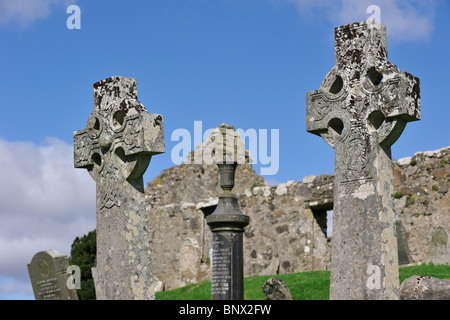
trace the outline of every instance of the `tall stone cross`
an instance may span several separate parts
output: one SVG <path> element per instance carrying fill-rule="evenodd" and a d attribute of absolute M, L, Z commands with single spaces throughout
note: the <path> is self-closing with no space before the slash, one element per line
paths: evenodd
<path fill-rule="evenodd" d="M 94 84 L 94 109 L 88 119 L 85 129 L 74 132 L 74 159 L 76 168 L 86 168 L 96 183 L 97 237 L 97 268 L 98 280 L 96 285 L 97 299 L 154 299 L 151 287 L 153 281 L 143 180 L 143 175 L 153 155 L 165 152 L 163 121 L 162 115 L 149 114 L 137 98 L 136 79 L 114 76 Z"/>
<path fill-rule="evenodd" d="M 318 90 L 307 93 L 307 108 L 306 120 L 308 132 L 321 136 L 335 151 L 335 177 L 330 299 L 399 299 L 398 259 L 393 200 L 393 181 L 391 151 L 391 145 L 399 138 L 408 121 L 420 120 L 420 96 L 419 79 L 405 72 L 401 71 L 387 60 L 386 27 L 372 21 L 364 21 L 335 28 L 335 65 L 326 76 Z"/>

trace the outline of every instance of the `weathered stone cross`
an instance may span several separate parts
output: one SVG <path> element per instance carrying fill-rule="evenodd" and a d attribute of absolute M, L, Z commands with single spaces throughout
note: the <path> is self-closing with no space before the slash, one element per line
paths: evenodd
<path fill-rule="evenodd" d="M 307 131 L 320 136 L 335 150 L 335 173 L 334 206 L 330 295 L 330 299 L 399 299 L 399 289 L 397 243 L 395 235 L 395 214 L 393 208 L 393 184 L 390 146 L 399 138 L 408 121 L 420 120 L 420 96 L 419 79 L 405 72 L 401 71 L 387 60 L 386 27 L 371 21 L 364 21 L 335 28 L 335 65 L 329 72 L 318 90 L 307 93 Z"/>
<path fill-rule="evenodd" d="M 76 168 L 86 168 L 96 183 L 97 231 L 97 265 L 98 281 L 96 289 L 98 294 L 97 299 L 151 299 L 155 296 L 150 287 L 153 281 L 144 193 L 143 176 L 152 156 L 165 152 L 163 121 L 162 115 L 149 114 L 145 108 L 137 99 L 136 79 L 114 76 L 94 84 L 94 109 L 89 118 L 85 129 L 74 132 L 74 159 Z"/>

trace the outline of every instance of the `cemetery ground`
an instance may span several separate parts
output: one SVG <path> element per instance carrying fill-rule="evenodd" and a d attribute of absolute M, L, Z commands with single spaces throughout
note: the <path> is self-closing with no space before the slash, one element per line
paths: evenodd
<path fill-rule="evenodd" d="M 284 281 L 290 290 L 293 300 L 329 300 L 330 271 L 324 270 L 312 271 L 288 274 L 272 275 L 244 277 L 244 300 L 264 300 L 265 298 L 262 289 L 263 283 L 272 277 L 278 278 Z M 198 284 L 192 284 L 179 288 L 167 291 L 156 292 L 156 300 L 210 300 L 211 296 L 211 281 L 205 281 Z M 429 276 L 441 279 L 450 279 L 450 265 L 435 265 L 431 264 L 426 264 L 406 266 L 399 268 L 399 276 L 400 284 L 406 279 L 414 275 Z"/>

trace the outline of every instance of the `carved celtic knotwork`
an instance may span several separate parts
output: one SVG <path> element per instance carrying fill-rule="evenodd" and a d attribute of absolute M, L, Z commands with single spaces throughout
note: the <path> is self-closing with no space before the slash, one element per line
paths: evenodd
<path fill-rule="evenodd" d="M 99 200 L 99 208 L 110 208 L 115 205 L 120 207 L 119 193 L 120 187 L 120 169 L 118 163 L 112 159 L 109 159 L 114 155 L 109 154 L 105 164 L 98 173 L 100 181 L 99 182 L 102 189 L 101 197 L 100 195 Z"/>
<path fill-rule="evenodd" d="M 377 133 L 371 132 L 366 124 L 369 115 L 373 112 L 378 110 L 382 112 L 386 121 L 392 121 L 396 118 L 412 121 L 420 119 L 420 103 L 419 80 L 406 72 L 402 72 L 394 65 L 387 61 L 386 39 L 385 28 L 381 26 L 375 26 L 369 23 L 362 22 L 348 25 L 340 28 L 336 35 L 336 64 L 326 76 L 318 90 L 307 93 L 307 131 L 322 136 L 333 148 L 337 137 L 329 133 L 330 122 L 334 118 L 339 118 L 344 125 L 343 131 L 348 130 L 349 120 L 355 120 L 362 124 L 364 132 L 370 135 L 375 134 L 381 137 L 391 137 L 387 140 L 377 142 L 385 144 L 395 142 L 394 133 L 401 132 L 398 126 L 380 126 Z M 387 133 L 386 130 L 394 130 Z"/>
<path fill-rule="evenodd" d="M 142 140 L 143 138 L 141 134 L 142 130 L 142 125 L 141 120 L 138 116 L 131 118 L 127 119 L 123 140 L 126 146 L 126 149 L 131 153 L 136 153 L 142 151 L 143 142 Z"/>
<path fill-rule="evenodd" d="M 318 99 L 313 102 L 315 103 L 314 110 L 317 117 L 315 117 L 315 121 L 319 121 L 323 119 L 332 109 L 331 108 L 331 103 L 327 103 L 322 99 Z"/>
<path fill-rule="evenodd" d="M 164 152 L 163 128 L 162 117 L 158 115 L 151 115 L 137 99 L 136 81 L 132 78 L 113 77 L 94 83 L 94 108 L 86 124 L 86 129 L 81 130 L 74 133 L 74 148 L 75 168 L 87 168 L 92 177 L 100 186 L 101 196 L 98 197 L 100 208 L 110 208 L 114 206 L 120 206 L 119 189 L 122 181 L 130 178 L 135 179 L 139 178 L 144 172 L 152 155 Z M 146 135 L 146 130 L 152 133 Z"/>
<path fill-rule="evenodd" d="M 81 133 L 75 136 L 74 137 L 74 149 L 75 167 L 83 167 L 90 164 L 89 157 L 91 149 L 90 146 L 89 138 L 87 132 L 81 132 Z"/>
<path fill-rule="evenodd" d="M 344 178 L 342 182 L 351 181 L 359 179 L 367 179 L 371 178 L 370 173 L 368 166 L 368 157 L 366 149 L 366 144 L 363 138 L 355 136 L 348 139 L 345 144 L 342 151 L 342 156 L 340 160 L 343 171 L 343 176 Z"/>

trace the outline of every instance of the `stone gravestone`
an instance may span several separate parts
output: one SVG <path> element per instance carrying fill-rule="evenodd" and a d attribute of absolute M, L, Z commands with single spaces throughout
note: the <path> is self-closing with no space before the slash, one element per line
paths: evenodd
<path fill-rule="evenodd" d="M 165 152 L 163 121 L 162 115 L 150 114 L 138 100 L 135 79 L 115 76 L 94 84 L 94 108 L 87 122 L 86 129 L 74 132 L 74 159 L 76 168 L 86 168 L 96 183 L 97 239 L 97 272 L 98 280 L 96 284 L 97 299 L 154 299 L 151 287 L 153 281 L 144 193 L 143 176 L 152 156 Z"/>
<path fill-rule="evenodd" d="M 54 250 L 49 250 L 36 253 L 28 266 L 28 270 L 32 285 L 34 295 L 36 300 L 78 300 L 78 296 L 75 288 L 72 284 L 69 278 L 71 274 L 68 270 L 69 264 L 67 257 Z"/>
<path fill-rule="evenodd" d="M 207 223 L 210 227 L 212 232 L 211 291 L 211 296 L 212 300 L 243 300 L 243 235 L 244 227 L 249 224 L 249 217 L 240 211 L 238 201 L 236 196 L 230 192 L 234 186 L 235 174 L 236 168 L 238 164 L 238 159 L 242 159 L 244 149 L 239 147 L 240 138 L 232 125 L 222 125 L 218 127 L 220 131 L 215 137 L 216 146 L 215 155 L 215 159 L 219 168 L 220 180 L 220 185 L 224 192 L 219 197 L 217 206 L 213 213 L 207 216 Z"/>
<path fill-rule="evenodd" d="M 387 60 L 386 28 L 372 20 L 342 26 L 335 29 L 335 65 L 326 76 L 318 90 L 307 93 L 307 131 L 320 136 L 335 150 L 335 165 L 334 210 L 330 294 L 330 299 L 399 299 L 399 289 L 397 242 L 395 234 L 395 218 L 393 200 L 393 183 L 391 153 L 391 145 L 399 138 L 408 121 L 420 120 L 420 98 L 419 79 L 405 72 L 401 71 Z"/>
<path fill-rule="evenodd" d="M 398 261 L 399 265 L 406 265 L 410 263 L 411 261 L 411 256 L 410 251 L 406 237 L 405 231 L 401 220 L 397 219 L 395 223 L 396 235 L 397 239 L 398 251 Z"/>
<path fill-rule="evenodd" d="M 264 283 L 262 288 L 266 300 L 293 300 L 289 289 L 285 283 L 285 282 L 280 279 L 271 277 Z"/>
<path fill-rule="evenodd" d="M 430 259 L 432 263 L 437 264 L 447 264 L 450 258 L 449 237 L 445 229 L 441 226 L 437 226 L 431 230 L 430 241 Z"/>

